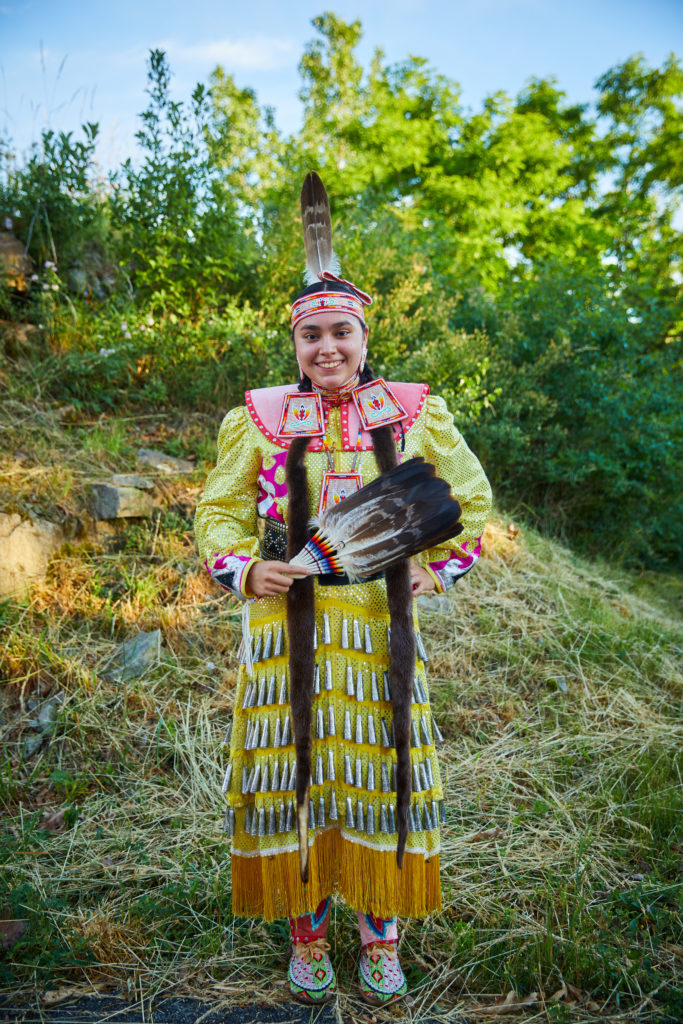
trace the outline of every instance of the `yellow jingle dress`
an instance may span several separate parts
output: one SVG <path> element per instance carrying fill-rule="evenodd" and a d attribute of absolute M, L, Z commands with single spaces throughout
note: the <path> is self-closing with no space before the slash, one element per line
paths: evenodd
<path fill-rule="evenodd" d="M 443 789 L 435 748 L 442 738 L 431 712 L 425 666 L 426 656 L 414 610 L 418 647 L 412 709 L 410 830 L 402 870 L 396 865 L 395 774 L 387 631 L 390 624 L 384 579 L 344 586 L 315 586 L 316 620 L 311 801 L 309 807 L 309 883 L 301 884 L 295 814 L 296 759 L 289 704 L 286 596 L 259 598 L 250 607 L 253 677 L 242 664 L 238 673 L 228 766 L 223 788 L 227 798 L 226 825 L 232 844 L 233 911 L 238 915 L 273 918 L 311 913 L 330 893 L 338 893 L 351 908 L 385 918 L 397 915 L 422 917 L 440 907 L 439 826 L 444 814 Z M 284 465 L 287 449 L 261 430 L 252 406 L 235 408 L 225 417 L 219 433 L 217 466 L 209 475 L 194 524 L 201 557 L 215 580 L 244 600 L 244 581 L 253 561 L 260 557 L 258 515 L 286 522 L 288 506 Z M 442 593 L 475 564 L 490 506 L 491 491 L 480 464 L 462 439 L 442 399 L 429 395 L 425 386 L 423 403 L 405 435 L 404 459 L 421 455 L 434 464 L 461 504 L 464 530 L 456 540 L 423 553 L 417 560 L 432 574 L 437 590 Z M 326 436 L 340 472 L 351 472 L 356 455 L 353 445 L 343 440 L 339 405 L 327 409 Z M 311 513 L 317 512 L 322 480 L 329 461 L 322 450 L 306 453 Z M 364 451 L 359 468 L 366 484 L 379 475 L 372 451 Z"/>

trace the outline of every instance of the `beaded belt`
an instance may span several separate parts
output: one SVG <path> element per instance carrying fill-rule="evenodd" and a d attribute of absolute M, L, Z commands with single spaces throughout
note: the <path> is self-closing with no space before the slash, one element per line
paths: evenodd
<path fill-rule="evenodd" d="M 287 557 L 287 530 L 285 524 L 266 515 L 263 538 L 260 547 L 260 553 L 262 558 L 267 560 L 286 561 Z M 351 582 L 346 574 L 322 574 L 317 577 L 319 586 L 336 586 L 351 585 Z M 362 582 L 368 582 L 382 578 L 384 574 L 380 572 L 367 578 Z"/>

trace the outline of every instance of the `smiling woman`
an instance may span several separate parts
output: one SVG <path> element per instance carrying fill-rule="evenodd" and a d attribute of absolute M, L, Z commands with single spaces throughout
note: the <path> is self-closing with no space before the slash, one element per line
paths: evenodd
<path fill-rule="evenodd" d="M 309 1003 L 331 999 L 336 983 L 326 941 L 331 893 L 336 893 L 357 911 L 362 945 L 358 980 L 364 1000 L 376 1006 L 404 995 L 407 986 L 397 957 L 397 914 L 422 917 L 440 907 L 439 853 L 443 790 L 435 748 L 443 738 L 432 716 L 425 670 L 426 653 L 418 629 L 415 596 L 448 588 L 477 562 L 491 491 L 480 465 L 458 433 L 442 399 L 430 397 L 428 385 L 377 380 L 366 362 L 368 332 L 363 311 L 373 300 L 340 276 L 332 248 L 328 198 L 317 175 L 308 175 L 302 194 L 302 214 L 310 284 L 292 303 L 291 327 L 301 378 L 297 385 L 247 391 L 245 407 L 229 412 L 219 434 L 217 467 L 210 475 L 196 514 L 196 539 L 212 578 L 242 599 L 253 599 L 245 659 L 238 676 L 229 765 L 223 788 L 227 794 L 226 829 L 232 840 L 233 911 L 241 915 L 288 916 L 294 945 L 289 970 L 291 993 Z M 340 572 L 309 576 L 290 560 L 309 541 L 311 517 L 413 456 L 424 456 L 450 485 L 462 508 L 463 533 L 439 546 L 356 583 Z M 259 544 L 258 515 L 265 519 L 264 540 Z"/>

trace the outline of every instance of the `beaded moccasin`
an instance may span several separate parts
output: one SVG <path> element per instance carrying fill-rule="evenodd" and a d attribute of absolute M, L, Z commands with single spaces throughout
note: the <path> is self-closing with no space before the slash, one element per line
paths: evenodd
<path fill-rule="evenodd" d="M 329 944 L 323 939 L 316 939 L 307 943 L 295 943 L 289 965 L 288 976 L 290 991 L 297 1000 L 306 1003 L 325 1003 L 336 996 L 336 980 L 333 967 L 328 954 Z"/>
<path fill-rule="evenodd" d="M 360 956 L 358 977 L 361 996 L 365 1002 L 375 1006 L 384 1005 L 404 996 L 407 991 L 407 984 L 400 965 L 394 943 L 374 942 L 363 948 Z"/>

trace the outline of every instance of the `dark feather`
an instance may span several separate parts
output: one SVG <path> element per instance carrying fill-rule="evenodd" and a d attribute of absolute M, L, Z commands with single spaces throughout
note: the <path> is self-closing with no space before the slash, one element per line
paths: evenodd
<path fill-rule="evenodd" d="M 306 261 L 306 280 L 309 285 L 318 280 L 321 273 L 326 270 L 339 274 L 340 268 L 333 250 L 331 217 L 329 200 L 324 186 L 318 174 L 311 171 L 305 178 L 301 193 L 301 212 Z"/>

